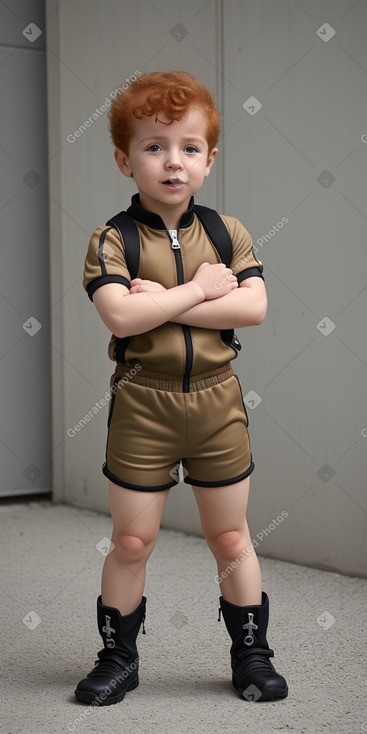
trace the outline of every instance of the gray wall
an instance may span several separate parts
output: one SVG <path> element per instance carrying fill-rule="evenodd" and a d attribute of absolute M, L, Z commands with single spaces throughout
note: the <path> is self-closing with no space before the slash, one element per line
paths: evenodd
<path fill-rule="evenodd" d="M 1 413 L 0 431 L 1 497 L 51 491 L 51 386 L 49 274 L 48 166 L 45 32 L 44 3 L 40 0 L 15 0 L 10 4 L 0 3 L 0 80 L 1 96 L 0 201 L 2 264 L 0 272 L 1 335 L 0 356 Z"/>
<path fill-rule="evenodd" d="M 367 57 L 365 42 L 367 4 L 350 0 L 244 0 L 170 2 L 166 0 L 92 3 L 47 1 L 53 339 L 61 346 L 53 362 L 55 497 L 73 504 L 108 510 L 106 483 L 99 470 L 104 457 L 107 409 L 101 411 L 72 437 L 67 434 L 106 392 L 113 365 L 105 356 L 109 335 L 81 287 L 81 272 L 91 230 L 129 203 L 135 185 L 121 176 L 113 160 L 105 112 L 76 138 L 75 132 L 115 88 L 137 71 L 183 68 L 200 77 L 216 94 L 223 122 L 219 161 L 200 194 L 200 201 L 239 218 L 249 230 L 264 266 L 269 297 L 269 315 L 262 326 L 239 330 L 243 348 L 235 367 L 241 379 L 250 417 L 250 432 L 256 468 L 252 478 L 249 514 L 250 526 L 259 554 L 366 576 L 366 470 L 367 424 L 366 401 L 367 347 L 365 336 L 366 287 L 366 241 L 365 180 L 367 145 L 366 85 Z M 189 488 L 181 484 L 172 490 L 163 519 L 166 526 L 201 533 L 197 511 Z"/>

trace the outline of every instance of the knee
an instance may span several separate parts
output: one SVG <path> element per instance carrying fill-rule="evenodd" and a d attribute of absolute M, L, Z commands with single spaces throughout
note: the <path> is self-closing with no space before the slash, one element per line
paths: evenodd
<path fill-rule="evenodd" d="M 226 531 L 219 534 L 208 542 L 213 553 L 217 557 L 228 559 L 232 559 L 239 555 L 243 549 L 244 545 L 244 541 L 243 534 L 237 530 L 233 530 L 229 531 Z"/>
<path fill-rule="evenodd" d="M 114 551 L 117 559 L 122 563 L 129 564 L 137 563 L 143 561 L 148 557 L 150 550 L 149 544 L 148 544 L 141 538 L 137 536 L 124 534 L 120 534 L 113 537 L 113 542 L 115 546 Z"/>

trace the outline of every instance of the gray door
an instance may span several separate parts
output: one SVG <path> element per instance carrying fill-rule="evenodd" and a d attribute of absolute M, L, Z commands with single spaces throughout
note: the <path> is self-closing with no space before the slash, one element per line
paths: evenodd
<path fill-rule="evenodd" d="M 23 3 L 19 0 L 7 7 L 1 3 L 0 10 L 0 85 L 1 89 L 0 200 L 2 265 L 0 271 L 0 378 L 1 392 L 0 453 L 1 471 L 0 496 L 8 496 L 51 491 L 51 439 L 49 291 L 48 221 L 47 180 L 46 70 L 45 63 L 44 12 L 43 1 Z"/>

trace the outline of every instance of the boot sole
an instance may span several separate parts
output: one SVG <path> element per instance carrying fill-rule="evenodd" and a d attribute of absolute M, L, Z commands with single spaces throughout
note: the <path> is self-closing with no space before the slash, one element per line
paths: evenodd
<path fill-rule="evenodd" d="M 249 702 L 256 702 L 271 701 L 279 699 L 285 699 L 288 695 L 288 686 L 286 689 L 280 688 L 274 688 L 261 694 L 261 696 L 251 698 L 244 695 L 247 689 L 242 689 L 238 686 L 234 680 L 232 680 L 232 684 L 234 688 L 238 691 L 241 697 L 245 700 Z"/>
<path fill-rule="evenodd" d="M 75 696 L 77 701 L 86 703 L 97 706 L 105 706 L 112 705 L 116 704 L 120 702 L 124 699 L 126 693 L 138 687 L 139 683 L 139 679 L 135 678 L 124 691 L 112 697 L 107 697 L 100 701 L 101 694 L 97 697 L 95 693 L 87 691 L 81 691 L 77 689 L 75 691 Z"/>
<path fill-rule="evenodd" d="M 253 699 L 253 702 L 257 702 L 272 701 L 286 698 L 288 695 L 288 689 L 286 690 L 281 689 L 277 690 L 278 689 L 273 689 L 273 690 L 261 695 L 259 698 Z M 252 700 L 243 695 L 246 692 L 239 689 L 237 689 L 241 695 L 244 700 L 250 701 Z"/>

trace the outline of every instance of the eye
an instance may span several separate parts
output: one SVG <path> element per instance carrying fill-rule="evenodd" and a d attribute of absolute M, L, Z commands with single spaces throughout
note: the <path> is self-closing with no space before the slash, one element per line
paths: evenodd
<path fill-rule="evenodd" d="M 186 145 L 185 147 L 185 151 L 190 154 L 197 153 L 198 151 L 196 147 L 192 145 Z"/>
<path fill-rule="evenodd" d="M 152 144 L 146 149 L 150 152 L 154 152 L 152 153 L 158 152 L 163 149 L 157 144 Z"/>

